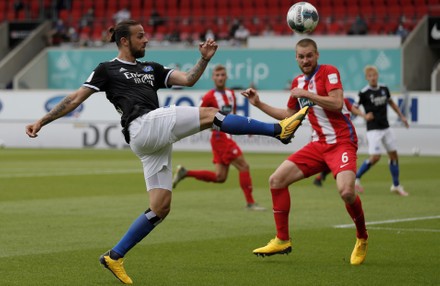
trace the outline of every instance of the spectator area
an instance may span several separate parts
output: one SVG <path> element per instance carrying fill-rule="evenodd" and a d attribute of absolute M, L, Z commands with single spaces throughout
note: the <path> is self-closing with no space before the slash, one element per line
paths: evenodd
<path fill-rule="evenodd" d="M 15 10 L 14 1 L 8 0 L 0 0 L 0 21 L 4 21 L 49 18 L 53 20 L 60 17 L 68 25 L 76 28 L 81 35 L 100 40 L 103 31 L 113 24 L 112 15 L 122 8 L 126 7 L 130 10 L 132 18 L 141 20 L 144 24 L 148 36 L 159 40 L 173 33 L 179 33 L 183 40 L 190 38 L 198 39 L 208 28 L 214 31 L 217 38 L 228 38 L 231 24 L 233 19 L 239 19 L 253 35 L 260 35 L 269 26 L 273 33 L 278 35 L 291 34 L 286 24 L 285 17 L 288 8 L 297 1 L 291 0 L 226 0 L 218 1 L 196 0 L 166 0 L 161 1 L 143 0 L 98 0 L 88 1 L 76 0 L 64 1 L 67 4 L 63 6 L 63 1 L 55 0 L 22 0 L 23 7 Z M 361 16 L 368 24 L 368 34 L 394 34 L 400 22 L 409 32 L 425 14 L 440 16 L 440 0 L 308 0 L 318 9 L 320 16 L 320 23 L 314 33 L 321 35 L 347 34 L 350 27 L 357 16 Z M 154 33 L 148 21 L 150 14 L 155 9 L 165 20 L 165 24 L 158 27 Z M 80 20 L 89 8 L 94 8 L 94 20 L 92 26 L 80 27 Z"/>

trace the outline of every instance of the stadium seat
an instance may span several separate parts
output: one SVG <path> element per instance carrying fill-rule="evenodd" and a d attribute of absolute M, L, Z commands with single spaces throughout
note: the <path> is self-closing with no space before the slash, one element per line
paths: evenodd
<path fill-rule="evenodd" d="M 415 5 L 414 10 L 415 8 L 415 13 L 418 20 L 419 20 L 426 15 L 428 15 L 429 10 L 427 5 Z"/>
<path fill-rule="evenodd" d="M 383 24 L 382 22 L 372 21 L 368 23 L 368 33 L 372 35 L 381 34 L 383 34 L 383 27 L 382 29 Z"/>
<path fill-rule="evenodd" d="M 402 7 L 399 5 L 389 5 L 387 6 L 388 22 L 400 22 L 403 12 L 402 11 Z"/>
<path fill-rule="evenodd" d="M 147 24 L 152 9 L 156 8 L 162 16 L 167 16 L 170 22 L 168 26 L 177 21 L 186 22 L 194 26 L 190 32 L 186 32 L 189 38 L 195 38 L 194 31 L 201 27 L 206 28 L 207 23 L 220 34 L 227 35 L 231 21 L 235 18 L 242 20 L 253 35 L 261 34 L 265 26 L 270 23 L 277 34 L 287 34 L 291 33 L 285 22 L 285 13 L 297 0 L 227 0 L 217 1 L 195 0 L 169 0 L 165 1 L 139 0 L 104 0 L 82 1 L 70 1 L 71 5 L 68 10 L 61 10 L 60 17 L 69 25 L 78 26 L 80 20 L 89 7 L 94 7 L 95 21 L 105 26 L 111 23 L 113 14 L 123 7 L 129 8 L 133 18 Z M 362 15 L 369 25 L 369 34 L 392 33 L 401 19 L 407 29 L 412 29 L 421 18 L 428 13 L 432 15 L 440 15 L 440 0 L 309 0 L 308 2 L 317 7 L 320 15 L 320 23 L 315 30 L 314 34 L 341 34 L 345 33 L 349 25 L 357 15 Z M 23 0 L 27 9 L 16 14 L 13 8 L 13 1 L 7 0 L 0 0 L 0 21 L 6 19 L 10 20 L 31 18 L 36 20 L 40 15 L 41 5 L 47 9 L 52 9 L 53 0 Z M 93 28 L 89 33 L 92 38 L 97 39 L 99 34 Z M 327 18 L 338 19 L 338 23 L 327 24 Z"/>

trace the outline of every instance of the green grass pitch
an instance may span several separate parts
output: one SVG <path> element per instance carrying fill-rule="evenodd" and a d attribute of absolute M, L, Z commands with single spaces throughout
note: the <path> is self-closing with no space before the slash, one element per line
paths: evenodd
<path fill-rule="evenodd" d="M 171 214 L 155 230 L 126 256 L 125 266 L 135 285 L 235 285 L 440 285 L 440 182 L 439 175 L 440 157 L 400 157 L 401 182 L 411 196 L 405 198 L 389 193 L 391 181 L 386 156 L 362 178 L 366 192 L 361 195 L 370 234 L 368 255 L 364 265 L 351 267 L 349 259 L 355 240 L 355 231 L 352 227 L 340 228 L 334 227 L 352 223 L 335 188 L 334 178 L 328 177 L 322 188 L 314 187 L 311 177 L 290 187 L 292 206 L 290 221 L 293 249 L 291 254 L 263 258 L 254 256 L 251 250 L 266 244 L 276 233 L 271 211 L 251 212 L 244 209 L 245 201 L 238 184 L 237 171 L 231 168 L 228 180 L 223 184 L 203 183 L 190 178 L 181 182 L 174 192 Z M 147 208 L 148 200 L 140 163 L 130 150 L 92 150 L 0 149 L 0 285 L 122 285 L 98 263 L 99 256 L 118 241 L 135 218 Z M 268 177 L 287 155 L 246 153 L 245 157 L 251 165 L 255 199 L 263 206 L 271 208 L 271 199 L 268 184 Z M 210 153 L 175 152 L 173 159 L 174 166 L 180 163 L 191 169 L 213 169 Z M 366 157 L 361 155 L 358 164 Z"/>

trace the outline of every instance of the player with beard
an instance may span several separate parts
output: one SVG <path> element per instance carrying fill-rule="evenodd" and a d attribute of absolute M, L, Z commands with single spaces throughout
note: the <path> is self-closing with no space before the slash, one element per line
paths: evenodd
<path fill-rule="evenodd" d="M 336 186 L 348 212 L 356 227 L 356 242 L 350 260 L 351 264 L 358 265 L 364 262 L 367 250 L 367 233 L 361 200 L 354 190 L 357 154 L 357 136 L 353 125 L 350 119 L 350 113 L 344 105 L 343 91 L 339 73 L 336 67 L 329 65 L 318 65 L 319 54 L 316 43 L 310 39 L 306 38 L 299 41 L 296 46 L 296 60 L 303 74 L 296 77 L 292 82 L 290 93 L 286 109 L 271 106 L 261 101 L 255 89 L 248 89 L 242 94 L 249 99 L 250 103 L 269 115 L 277 119 L 287 117 L 293 114 L 302 107 L 309 106 L 308 117 L 313 130 L 311 142 L 288 157 L 275 171 L 269 178 L 269 182 L 273 205 L 273 212 L 277 234 L 266 246 L 256 249 L 252 252 L 259 256 L 290 253 L 292 245 L 289 230 L 289 217 L 291 202 L 288 186 L 296 182 L 328 169 L 332 172 L 336 180 Z"/>
<path fill-rule="evenodd" d="M 185 72 L 171 69 L 152 61 L 137 61 L 144 56 L 148 40 L 145 35 L 144 29 L 140 22 L 132 20 L 126 20 L 119 23 L 110 31 L 112 35 L 111 40 L 115 42 L 118 48 L 118 54 L 115 59 L 99 64 L 80 88 L 67 96 L 42 118 L 26 126 L 26 134 L 34 139 L 42 127 L 55 120 L 71 112 L 95 92 L 104 91 L 107 98 L 121 115 L 121 123 L 125 139 L 142 163 L 146 185 L 149 196 L 149 208 L 136 219 L 126 233 L 116 245 L 100 257 L 100 262 L 114 274 L 123 283 L 132 285 L 132 280 L 127 274 L 123 265 L 123 256 L 152 231 L 170 213 L 172 192 L 172 169 L 171 156 L 173 143 L 183 138 L 209 128 L 233 134 L 254 134 L 274 137 L 286 144 L 290 141 L 303 118 L 302 114 L 294 115 L 275 124 L 257 121 L 246 117 L 222 113 L 216 108 L 181 106 L 170 106 L 160 107 L 157 92 L 161 88 L 169 88 L 174 85 L 193 86 L 201 76 L 217 49 L 217 43 L 211 39 L 199 44 L 200 59 L 189 71 Z M 150 263 L 154 263 L 150 257 Z"/>

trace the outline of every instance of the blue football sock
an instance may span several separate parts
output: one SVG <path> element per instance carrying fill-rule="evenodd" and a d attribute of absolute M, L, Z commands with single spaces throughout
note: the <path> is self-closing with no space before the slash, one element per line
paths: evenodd
<path fill-rule="evenodd" d="M 124 257 L 126 253 L 145 237 L 148 235 L 161 220 L 150 210 L 147 210 L 146 213 L 141 214 L 133 223 L 130 227 L 126 233 L 122 238 L 112 250 L 119 254 L 122 257 Z"/>
<path fill-rule="evenodd" d="M 396 160 L 390 160 L 389 163 L 389 169 L 391 173 L 392 177 L 393 183 L 394 186 L 398 186 L 400 184 L 399 181 L 399 168 L 398 161 Z"/>
<path fill-rule="evenodd" d="M 370 169 L 371 165 L 370 161 L 367 158 L 367 161 L 366 159 L 358 170 L 356 175 L 356 179 L 357 177 L 358 179 L 362 177 L 364 173 L 368 171 Z"/>
<path fill-rule="evenodd" d="M 231 134 L 240 135 L 249 134 L 260 135 L 264 135 L 274 137 L 276 134 L 276 129 L 277 124 L 271 123 L 267 123 L 246 117 L 236 115 L 232 114 L 228 114 L 223 120 L 221 124 L 220 131 L 222 131 Z"/>

